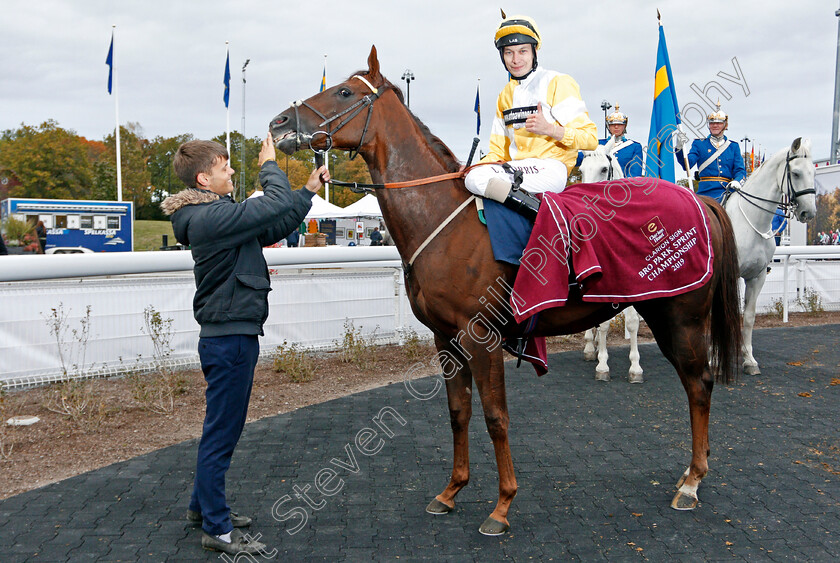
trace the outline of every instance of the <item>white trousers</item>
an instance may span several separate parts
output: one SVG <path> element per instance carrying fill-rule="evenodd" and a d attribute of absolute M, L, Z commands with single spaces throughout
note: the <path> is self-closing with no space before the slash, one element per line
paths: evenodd
<path fill-rule="evenodd" d="M 520 188 L 531 193 L 554 192 L 561 192 L 565 187 L 568 173 L 565 164 L 558 160 L 552 159 L 545 159 L 530 158 L 521 160 L 509 161 L 508 163 L 513 169 L 522 170 L 523 178 Z M 512 182 L 514 177 L 504 170 L 501 165 L 495 164 L 480 165 L 470 171 L 465 178 L 466 187 L 470 192 L 483 197 L 488 183 L 491 178 L 500 176 Z"/>

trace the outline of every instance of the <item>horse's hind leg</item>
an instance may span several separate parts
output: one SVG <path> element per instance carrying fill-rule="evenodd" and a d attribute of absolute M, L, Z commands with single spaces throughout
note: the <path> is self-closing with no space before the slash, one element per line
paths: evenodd
<path fill-rule="evenodd" d="M 758 296 L 765 282 L 767 274 L 766 270 L 762 269 L 757 277 L 745 281 L 745 303 L 743 315 L 743 326 L 742 330 L 743 350 L 743 370 L 746 375 L 760 375 L 760 370 L 758 363 L 753 354 L 752 337 L 756 313 L 756 309 Z"/>
<path fill-rule="evenodd" d="M 453 467 L 450 482 L 443 492 L 436 496 L 425 509 L 432 514 L 444 514 L 450 512 L 455 506 L 454 498 L 461 489 L 467 485 L 470 476 L 468 428 L 471 415 L 472 374 L 467 363 L 453 347 L 435 337 L 437 347 L 440 353 L 441 363 L 447 362 L 451 365 L 442 366 L 444 373 L 453 439 Z"/>
<path fill-rule="evenodd" d="M 714 379 L 709 367 L 706 337 L 705 315 L 696 315 L 696 306 L 692 307 L 690 302 L 683 302 L 675 299 L 668 302 L 658 300 L 642 304 L 637 304 L 637 308 L 648 324 L 661 350 L 677 371 L 688 397 L 692 438 L 692 456 L 690 466 L 678 483 L 678 490 L 671 504 L 672 508 L 679 510 L 690 510 L 696 507 L 698 500 L 697 492 L 700 482 L 708 471 L 709 442 L 708 433 L 709 415 Z M 693 315 L 687 311 L 695 310 Z"/>
<path fill-rule="evenodd" d="M 598 362 L 596 369 L 595 379 L 598 381 L 610 381 L 610 375 L 608 362 L 609 356 L 607 348 L 607 339 L 610 327 L 610 321 L 606 321 L 597 327 L 598 352 L 597 356 Z"/>
<path fill-rule="evenodd" d="M 643 370 L 640 364 L 640 356 L 638 348 L 638 332 L 640 324 L 640 317 L 637 311 L 632 306 L 624 310 L 625 328 L 630 338 L 630 350 L 629 359 L 631 364 L 629 369 L 628 378 L 630 383 L 644 383 Z"/>

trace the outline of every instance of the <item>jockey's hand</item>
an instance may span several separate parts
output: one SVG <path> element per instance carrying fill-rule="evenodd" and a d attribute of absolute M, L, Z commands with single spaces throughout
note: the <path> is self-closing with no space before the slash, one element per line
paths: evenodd
<path fill-rule="evenodd" d="M 266 162 L 270 160 L 276 160 L 276 153 L 274 145 L 272 141 L 272 137 L 270 131 L 266 137 L 267 138 L 263 140 L 261 148 L 258 159 L 259 166 L 261 166 Z"/>
<path fill-rule="evenodd" d="M 325 165 L 313 170 L 305 186 L 305 188 L 311 192 L 316 193 L 320 190 L 324 183 L 328 183 L 331 178 L 327 168 Z"/>
<path fill-rule="evenodd" d="M 562 139 L 565 132 L 563 126 L 559 126 L 554 122 L 549 122 L 545 119 L 540 102 L 538 105 L 536 113 L 529 115 L 525 123 L 525 127 L 528 132 L 535 134 L 548 136 L 558 140 Z"/>
<path fill-rule="evenodd" d="M 732 180 L 727 186 L 727 190 L 734 191 L 740 190 L 741 188 L 741 183 L 736 180 Z"/>

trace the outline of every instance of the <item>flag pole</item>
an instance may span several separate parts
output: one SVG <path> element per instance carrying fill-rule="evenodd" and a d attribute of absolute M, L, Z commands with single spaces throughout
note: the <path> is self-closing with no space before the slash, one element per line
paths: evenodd
<path fill-rule="evenodd" d="M 122 196 L 121 152 L 120 132 L 119 115 L 118 90 L 116 64 L 115 66 L 112 59 L 114 99 L 115 101 L 115 121 L 116 125 L 115 130 L 116 152 L 117 191 L 117 201 L 123 201 Z M 112 25 L 112 44 L 114 41 L 115 29 L 116 25 Z"/>
<path fill-rule="evenodd" d="M 226 149 L 229 156 L 230 154 L 230 121 L 229 98 L 229 42 L 225 41 L 226 51 L 225 84 L 225 95 L 226 117 Z"/>
<path fill-rule="evenodd" d="M 690 169 L 688 163 L 688 159 L 683 146 L 680 150 L 683 157 L 683 168 L 686 172 L 688 183 L 687 187 L 693 191 L 692 181 L 690 173 Z M 678 119 L 677 126 L 679 134 L 687 137 L 684 132 L 682 128 L 681 120 Z M 662 26 L 661 19 L 661 13 L 657 8 L 657 14 L 658 24 L 660 28 Z M 675 85 L 672 84 L 671 87 L 675 89 Z M 679 112 L 679 108 L 675 108 L 678 112 Z"/>
<path fill-rule="evenodd" d="M 326 89 L 326 80 L 327 58 L 327 54 L 324 54 L 323 86 L 324 89 Z M 329 183 L 325 183 L 325 201 L 330 202 L 329 193 Z M 327 168 L 328 173 L 329 171 L 329 160 L 328 156 L 329 150 L 324 152 L 325 160 L 325 165 Z"/>

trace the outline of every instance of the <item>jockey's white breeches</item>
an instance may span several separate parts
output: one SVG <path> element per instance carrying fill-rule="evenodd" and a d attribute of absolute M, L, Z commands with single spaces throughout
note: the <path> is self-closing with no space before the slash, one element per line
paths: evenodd
<path fill-rule="evenodd" d="M 530 158 L 521 160 L 509 161 L 508 164 L 514 169 L 523 170 L 523 179 L 520 187 L 529 193 L 560 192 L 565 188 L 568 173 L 565 164 L 558 160 L 552 159 L 545 159 Z M 483 197 L 488 183 L 491 178 L 500 176 L 513 183 L 513 175 L 507 172 L 499 164 L 488 164 L 475 167 L 466 175 L 465 180 L 466 187 L 470 192 Z"/>

